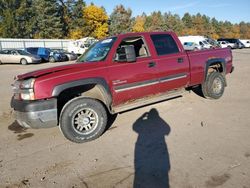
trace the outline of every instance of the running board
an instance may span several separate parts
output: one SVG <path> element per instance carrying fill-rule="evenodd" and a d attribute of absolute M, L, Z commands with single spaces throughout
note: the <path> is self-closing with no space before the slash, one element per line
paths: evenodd
<path fill-rule="evenodd" d="M 129 110 L 139 107 L 140 107 L 154 103 L 162 101 L 173 98 L 180 96 L 187 91 L 184 89 L 179 89 L 177 90 L 173 90 L 166 93 L 159 94 L 151 96 L 150 96 L 143 98 L 132 101 L 130 101 L 121 105 L 115 106 L 112 107 L 112 112 L 115 113 L 123 112 Z"/>

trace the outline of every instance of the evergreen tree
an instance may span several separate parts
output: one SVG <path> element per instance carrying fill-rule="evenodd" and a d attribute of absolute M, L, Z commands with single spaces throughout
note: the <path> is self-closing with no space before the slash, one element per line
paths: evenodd
<path fill-rule="evenodd" d="M 179 16 L 180 15 L 175 14 L 173 15 L 169 12 L 170 13 L 165 13 L 163 17 L 164 19 L 163 18 L 164 22 L 163 20 L 164 24 L 164 27 L 163 27 L 165 31 L 173 31 L 177 33 L 178 35 L 182 35 L 182 34 L 184 27 L 183 23 Z"/>
<path fill-rule="evenodd" d="M 34 7 L 36 11 L 36 31 L 35 38 L 62 38 L 63 36 L 63 25 L 60 14 L 60 8 L 59 4 L 57 0 L 44 0 L 42 1 L 38 0 L 34 0 Z"/>
<path fill-rule="evenodd" d="M 147 16 L 145 23 L 145 30 L 148 31 L 157 31 L 164 30 L 163 27 L 164 23 L 162 13 L 159 11 L 154 11 L 154 12 L 150 14 L 152 15 Z"/>
<path fill-rule="evenodd" d="M 68 1 L 68 6 L 69 20 L 68 24 L 69 30 L 68 36 L 71 38 L 77 39 L 82 38 L 86 35 L 84 29 L 86 25 L 83 14 L 84 10 L 86 6 L 86 3 L 82 0 L 76 0 L 78 1 L 74 1 L 69 4 L 69 2 Z"/>
<path fill-rule="evenodd" d="M 189 29 L 191 29 L 193 27 L 192 18 L 190 14 L 189 13 L 185 13 L 183 17 L 182 16 L 182 21 L 185 27 Z"/>
<path fill-rule="evenodd" d="M 21 0 L 20 6 L 16 11 L 15 19 L 17 20 L 16 25 L 18 32 L 16 35 L 17 38 L 33 38 L 33 36 L 35 32 L 35 14 L 33 10 L 32 1 L 30 0 Z"/>
<path fill-rule="evenodd" d="M 20 5 L 20 2 L 17 0 L 1 0 L 0 3 L 0 37 L 7 38 L 16 38 L 18 32 L 17 25 L 16 15 L 16 11 Z"/>
<path fill-rule="evenodd" d="M 123 33 L 131 31 L 131 20 L 132 10 L 128 8 L 129 9 L 124 9 L 126 8 L 122 5 L 117 5 L 111 14 L 110 17 L 110 30 L 109 32 L 111 35 Z"/>

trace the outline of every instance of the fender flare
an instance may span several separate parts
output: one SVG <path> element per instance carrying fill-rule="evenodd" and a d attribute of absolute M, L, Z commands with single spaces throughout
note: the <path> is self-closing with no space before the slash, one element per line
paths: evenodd
<path fill-rule="evenodd" d="M 207 75 L 208 70 L 211 65 L 216 63 L 220 63 L 222 66 L 223 71 L 222 74 L 225 75 L 226 73 L 226 63 L 225 59 L 221 58 L 212 58 L 214 59 L 209 59 L 206 63 L 204 75 L 204 81 L 206 81 Z"/>
<path fill-rule="evenodd" d="M 106 97 L 107 103 L 108 107 L 110 107 L 112 102 L 112 95 L 110 90 L 108 84 L 105 79 L 101 78 L 86 78 L 88 79 L 83 79 L 69 82 L 65 83 L 55 86 L 52 92 L 52 96 L 55 97 L 59 96 L 61 92 L 62 92 L 67 89 L 79 86 L 82 86 L 90 84 L 94 84 L 102 86 L 104 90 Z"/>

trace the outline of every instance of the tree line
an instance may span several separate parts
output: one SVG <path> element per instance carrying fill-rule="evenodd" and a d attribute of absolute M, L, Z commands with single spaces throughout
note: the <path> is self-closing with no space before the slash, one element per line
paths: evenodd
<path fill-rule="evenodd" d="M 223 37 L 228 38 L 235 38 L 250 39 L 250 23 L 242 22 L 234 24 L 228 21 L 219 21 L 215 18 L 211 18 L 205 15 L 198 14 L 192 15 L 186 12 L 182 18 L 177 14 L 173 14 L 170 12 L 165 12 L 155 11 L 148 15 L 144 13 L 135 17 L 132 16 L 132 10 L 121 5 L 117 5 L 114 9 L 110 16 L 108 15 L 104 7 L 95 6 L 92 2 L 89 6 L 82 0 L 4 0 L 0 0 L 0 38 L 67 38 L 76 39 L 91 36 L 100 39 L 112 35 L 128 32 L 161 31 L 173 31 L 180 35 L 204 35 L 216 39 Z"/>

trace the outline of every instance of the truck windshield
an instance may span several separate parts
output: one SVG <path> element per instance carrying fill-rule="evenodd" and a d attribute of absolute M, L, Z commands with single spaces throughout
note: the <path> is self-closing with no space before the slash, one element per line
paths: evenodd
<path fill-rule="evenodd" d="M 116 39 L 116 37 L 112 37 L 112 38 L 105 39 L 96 43 L 91 46 L 90 47 L 78 60 L 78 62 L 89 62 L 104 61 L 108 54 L 113 44 Z"/>

